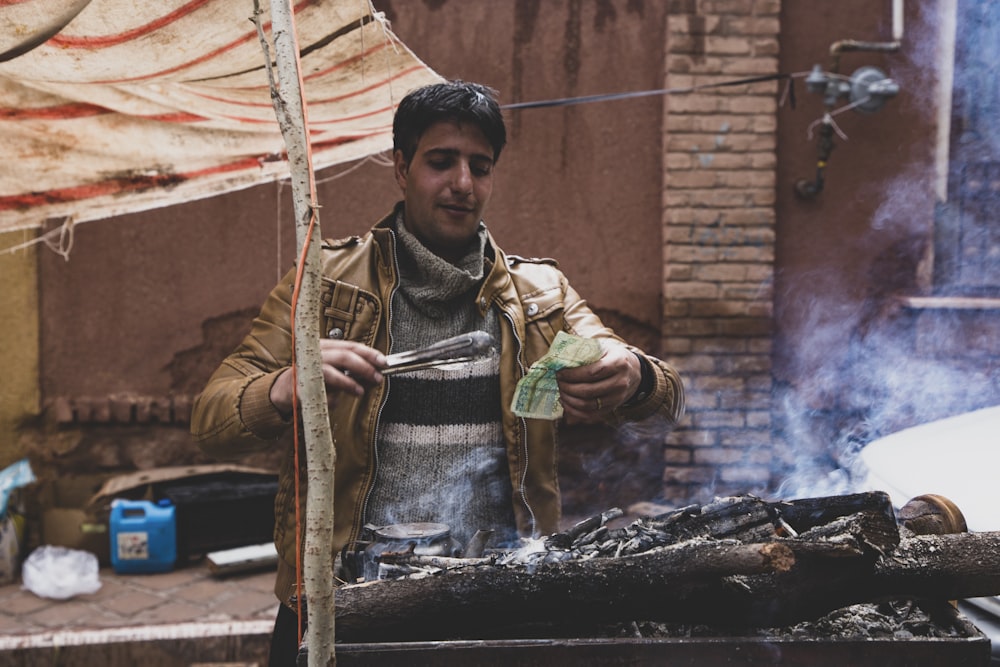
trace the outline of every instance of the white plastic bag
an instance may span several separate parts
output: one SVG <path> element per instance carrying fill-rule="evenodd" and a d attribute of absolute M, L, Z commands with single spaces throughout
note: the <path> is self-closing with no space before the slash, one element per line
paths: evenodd
<path fill-rule="evenodd" d="M 35 549 L 23 563 L 22 570 L 23 587 L 41 597 L 64 600 L 80 594 L 94 593 L 102 586 L 98 574 L 99 566 L 97 557 L 90 552 L 49 545 L 44 545 Z"/>

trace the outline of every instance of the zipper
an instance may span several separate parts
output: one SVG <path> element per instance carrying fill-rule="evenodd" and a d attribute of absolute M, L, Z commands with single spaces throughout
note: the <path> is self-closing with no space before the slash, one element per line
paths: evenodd
<path fill-rule="evenodd" d="M 537 523 L 535 515 L 528 500 L 526 490 L 526 479 L 529 461 L 528 456 L 527 427 L 525 418 L 517 417 L 520 424 L 523 463 L 521 475 L 518 481 L 518 492 L 522 503 L 530 516 L 531 528 L 531 535 L 535 536 L 537 529 Z M 525 367 L 522 361 L 523 342 L 519 336 L 513 317 L 507 310 L 503 310 L 503 315 L 509 322 L 514 338 L 517 342 L 518 348 L 516 357 L 521 376 L 522 378 L 526 373 Z"/>
<path fill-rule="evenodd" d="M 372 474 L 362 502 L 359 526 L 363 527 L 370 498 L 379 469 L 379 460 L 377 444 L 383 411 L 388 399 L 390 378 L 384 378 L 385 387 L 376 412 L 376 419 L 371 441 L 369 445 L 373 453 L 373 465 Z M 399 287 L 399 269 L 395 251 L 396 238 L 394 233 L 390 228 L 388 232 L 391 238 L 391 254 L 395 278 L 386 306 L 386 332 L 388 344 L 387 354 L 392 352 L 392 300 Z M 359 540 L 361 528 L 352 537 L 352 542 Z"/>

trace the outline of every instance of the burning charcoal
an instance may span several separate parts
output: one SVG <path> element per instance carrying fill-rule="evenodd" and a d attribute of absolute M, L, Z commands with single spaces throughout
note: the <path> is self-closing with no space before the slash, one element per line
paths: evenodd
<path fill-rule="evenodd" d="M 681 508 L 676 510 L 653 517 L 651 521 L 655 524 L 664 528 L 680 520 L 686 519 L 697 515 L 701 513 L 701 505 L 693 504 Z"/>
<path fill-rule="evenodd" d="M 799 536 L 798 532 L 780 516 L 780 514 L 775 517 L 777 536 L 782 537 L 789 537 L 794 538 Z"/>
<path fill-rule="evenodd" d="M 383 563 L 378 564 L 378 579 L 392 579 L 404 577 L 415 572 L 415 568 L 408 565 L 398 565 Z"/>
<path fill-rule="evenodd" d="M 602 556 L 609 556 L 616 552 L 622 541 L 615 539 L 603 541 L 598 545 L 598 549 Z"/>
<path fill-rule="evenodd" d="M 572 552 L 563 550 L 550 550 L 541 561 L 543 563 L 548 564 L 566 561 L 572 559 Z"/>
<path fill-rule="evenodd" d="M 895 521 L 895 515 L 890 499 L 885 492 L 865 492 L 851 495 L 797 499 L 773 504 L 773 508 L 780 517 L 798 533 L 803 533 L 812 528 L 826 524 L 838 518 L 862 512 L 878 512 Z"/>
<path fill-rule="evenodd" d="M 669 544 L 675 543 L 678 539 L 674 534 L 657 529 L 657 528 L 640 524 L 636 525 L 636 536 L 640 538 L 651 546 Z"/>
<path fill-rule="evenodd" d="M 606 527 L 602 526 L 601 527 L 582 536 L 573 543 L 576 546 L 590 544 L 602 538 L 607 534 L 608 530 Z"/>
<path fill-rule="evenodd" d="M 555 533 L 545 538 L 545 549 L 564 549 L 568 548 L 572 545 L 573 540 L 567 532 L 562 532 L 558 533 Z"/>
<path fill-rule="evenodd" d="M 618 622 L 639 618 L 660 622 L 719 623 L 721 628 L 751 624 L 783 624 L 819 618 L 836 604 L 905 595 L 910 600 L 939 600 L 946 610 L 954 609 L 945 601 L 973 595 L 993 595 L 1000 590 L 1000 535 L 971 533 L 900 538 L 895 519 L 882 510 L 880 498 L 864 499 L 864 511 L 842 514 L 859 506 L 859 496 L 831 501 L 836 510 L 826 509 L 820 501 L 783 503 L 780 510 L 753 497 L 719 499 L 701 511 L 688 508 L 655 519 L 646 517 L 618 529 L 605 526 L 608 514 L 592 517 L 555 538 L 522 540 L 515 551 L 505 551 L 480 567 L 464 566 L 434 570 L 411 568 L 411 576 L 389 587 L 345 586 L 338 591 L 338 631 L 357 638 L 386 637 L 385 609 L 413 609 L 394 622 L 403 640 L 414 637 L 412 628 L 426 622 L 428 636 L 438 638 L 441 626 L 449 627 L 449 638 L 482 635 L 484 626 L 491 632 L 514 614 L 537 615 L 527 623 L 545 624 L 553 616 L 552 609 L 567 609 L 582 617 Z M 908 604 L 902 609 L 890 609 L 896 621 L 884 631 L 877 619 L 858 611 L 849 614 L 862 636 L 917 637 L 931 630 L 918 605 Z M 477 590 L 492 603 L 455 608 L 455 599 L 475 599 Z M 789 626 L 791 634 L 814 638 L 816 632 Z M 468 622 L 467 635 L 451 635 L 454 627 Z M 778 518 L 788 523 L 783 535 L 774 534 Z M 818 516 L 833 519 L 824 524 L 808 527 Z M 414 554 L 409 565 L 425 565 Z M 630 557 L 630 562 L 614 562 L 611 558 Z M 833 617 L 826 622 L 831 628 L 840 622 Z M 494 618 L 483 619 L 486 606 Z M 745 539 L 762 534 L 762 542 Z M 432 565 L 449 565 L 438 557 Z"/>
<path fill-rule="evenodd" d="M 635 554 L 644 552 L 656 546 L 656 542 L 648 536 L 643 535 L 639 535 L 628 542 L 622 549 L 622 554 L 625 555 Z"/>
<path fill-rule="evenodd" d="M 553 534 L 546 539 L 546 546 L 552 548 L 565 549 L 574 543 L 580 536 L 591 532 L 603 526 L 609 521 L 624 515 L 624 511 L 619 508 L 612 508 L 600 514 L 592 516 L 579 522 L 567 531 Z"/>
<path fill-rule="evenodd" d="M 620 541 L 624 539 L 628 539 L 629 536 L 627 528 L 618 528 L 616 529 L 609 530 L 608 535 L 608 540 Z"/>

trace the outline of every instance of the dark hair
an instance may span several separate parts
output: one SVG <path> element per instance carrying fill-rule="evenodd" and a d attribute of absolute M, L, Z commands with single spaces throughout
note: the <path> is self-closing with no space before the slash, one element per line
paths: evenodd
<path fill-rule="evenodd" d="M 424 86 L 408 93 L 399 104 L 394 117 L 393 128 L 393 149 L 401 151 L 407 163 L 412 159 L 421 136 L 433 124 L 443 121 L 463 123 L 471 122 L 481 130 L 493 148 L 493 159 L 497 161 L 506 141 L 506 130 L 501 111 L 496 99 L 496 91 L 480 84 L 455 80 Z"/>

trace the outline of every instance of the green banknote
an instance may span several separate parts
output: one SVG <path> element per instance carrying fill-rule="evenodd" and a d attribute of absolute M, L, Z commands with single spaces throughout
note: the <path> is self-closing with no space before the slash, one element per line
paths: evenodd
<path fill-rule="evenodd" d="M 537 361 L 531 365 L 527 374 L 518 382 L 511 408 L 516 415 L 527 418 L 554 420 L 560 418 L 563 413 L 556 376 L 556 372 L 562 369 L 586 365 L 597 361 L 602 355 L 600 344 L 596 339 L 583 338 L 559 331 L 556 336 L 547 353 Z"/>

